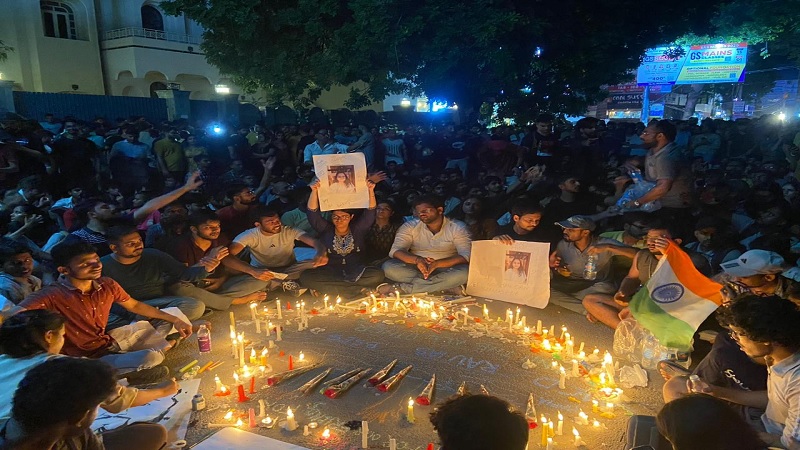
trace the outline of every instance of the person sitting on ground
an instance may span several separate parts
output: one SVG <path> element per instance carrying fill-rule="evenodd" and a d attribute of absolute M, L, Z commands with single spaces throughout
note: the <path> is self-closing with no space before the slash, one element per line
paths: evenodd
<path fill-rule="evenodd" d="M 665 404 L 659 412 L 656 418 L 656 424 L 659 431 L 672 445 L 673 450 L 693 450 L 697 449 L 708 450 L 766 450 L 766 445 L 760 438 L 756 431 L 729 407 L 727 403 L 708 395 L 698 394 L 692 394 Z"/>
<path fill-rule="evenodd" d="M 747 292 L 761 296 L 776 295 L 783 298 L 789 298 L 789 293 L 798 282 L 794 280 L 800 273 L 796 267 L 788 268 L 783 259 L 778 253 L 765 250 L 754 249 L 742 253 L 740 257 L 721 264 L 724 275 L 733 282 L 733 288 L 740 293 Z"/>
<path fill-rule="evenodd" d="M 59 354 L 64 343 L 65 323 L 63 316 L 49 310 L 34 310 L 22 312 L 11 317 L 0 326 L 0 373 L 5 374 L 1 383 L 4 388 L 0 392 L 0 418 L 11 417 L 12 401 L 15 389 L 30 370 L 50 360 L 60 358 L 70 358 Z M 134 450 L 145 449 L 159 450 L 166 437 L 166 430 L 161 424 L 137 423 L 103 433 L 102 435 L 106 448 L 115 450 L 126 449 Z M 99 405 L 105 410 L 115 414 L 130 408 L 143 405 L 159 398 L 175 395 L 178 390 L 178 383 L 173 379 L 149 389 L 141 389 L 117 384 L 112 394 Z"/>
<path fill-rule="evenodd" d="M 647 243 L 645 237 L 648 230 L 651 226 L 649 222 L 653 220 L 648 217 L 646 213 L 636 212 L 626 214 L 622 231 L 611 231 L 600 233 L 600 237 L 609 238 L 617 241 L 627 246 L 642 249 L 647 248 Z"/>
<path fill-rule="evenodd" d="M 270 282 L 270 288 L 274 289 L 281 285 L 280 280 L 274 278 L 276 273 L 285 274 L 283 288 L 295 295 L 300 295 L 304 292 L 294 280 L 299 279 L 301 273 L 305 270 L 325 265 L 328 261 L 327 250 L 321 242 L 294 228 L 283 226 L 277 211 L 272 210 L 261 204 L 251 216 L 254 227 L 237 236 L 229 247 L 229 256 L 223 260 L 223 264 L 227 267 L 247 274 L 262 281 Z M 295 241 L 299 241 L 317 250 L 315 256 L 310 260 L 297 262 L 294 253 Z M 246 247 L 249 251 L 250 263 L 245 262 L 237 257 Z"/>
<path fill-rule="evenodd" d="M 199 187 L 203 183 L 199 179 L 199 173 L 193 173 L 187 178 L 187 182 L 181 187 L 164 195 L 151 199 L 131 214 L 123 217 L 118 213 L 115 205 L 98 198 L 87 199 L 75 207 L 76 214 L 83 220 L 86 225 L 67 236 L 64 242 L 81 241 L 94 245 L 98 254 L 103 257 L 111 252 L 108 244 L 108 240 L 105 234 L 108 228 L 118 220 L 131 220 L 136 223 L 141 222 L 152 212 L 175 201 L 183 195 Z"/>
<path fill-rule="evenodd" d="M 134 300 L 113 279 L 102 276 L 102 263 L 93 246 L 82 241 L 57 244 L 52 251 L 53 260 L 60 274 L 57 284 L 47 286 L 27 298 L 15 308 L 4 315 L 8 317 L 24 310 L 47 309 L 58 312 L 67 319 L 65 341 L 62 353 L 70 356 L 99 358 L 125 373 L 156 367 L 164 361 L 164 353 L 176 344 L 176 340 L 167 341 L 158 348 L 147 347 L 143 349 L 136 347 L 144 337 L 131 337 L 134 324 L 110 331 L 118 336 L 128 338 L 120 342 L 106 331 L 111 306 L 116 303 L 134 314 L 155 320 L 156 326 L 161 321 L 172 324 L 184 339 L 192 333 L 192 325 L 177 317 L 163 312 L 149 305 Z"/>
<path fill-rule="evenodd" d="M 487 214 L 486 201 L 479 197 L 470 196 L 463 201 L 455 211 L 447 217 L 461 221 L 466 227 L 472 240 L 486 240 L 495 236 L 495 232 L 497 228 L 497 222 L 495 217 L 491 217 Z"/>
<path fill-rule="evenodd" d="M 406 293 L 449 291 L 456 294 L 463 294 L 462 286 L 467 282 L 468 266 L 471 249 L 471 241 L 469 233 L 464 225 L 446 218 L 443 213 L 444 205 L 440 198 L 431 196 L 423 196 L 416 199 L 413 204 L 414 211 L 418 218 L 405 223 L 399 228 L 389 254 L 390 259 L 382 265 L 386 278 L 398 283 L 398 288 Z M 392 286 L 385 285 L 379 291 L 384 295 L 395 290 Z"/>
<path fill-rule="evenodd" d="M 45 362 L 29 371 L 17 387 L 13 397 L 11 418 L 0 422 L 0 449 L 19 450 L 105 450 L 103 442 L 91 431 L 91 425 L 96 418 L 98 405 L 110 396 L 117 387 L 113 369 L 101 361 L 72 358 L 60 358 Z"/>
<path fill-rule="evenodd" d="M 614 329 L 618 326 L 623 317 L 627 317 L 627 306 L 636 292 L 648 282 L 656 269 L 668 246 L 668 240 L 672 240 L 679 245 L 682 241 L 671 228 L 657 223 L 652 223 L 653 228 L 649 229 L 644 237 L 648 248 L 635 251 L 632 263 L 627 275 L 622 281 L 616 293 L 612 295 L 603 293 L 595 293 L 584 296 L 582 303 L 587 312 L 587 319 L 592 322 L 600 322 Z M 692 252 L 688 252 L 696 268 L 703 273 L 710 274 L 707 262 L 702 256 Z"/>
<path fill-rule="evenodd" d="M 141 302 L 159 309 L 173 307 L 178 308 L 190 321 L 201 317 L 206 307 L 213 309 L 228 309 L 229 300 L 207 305 L 198 300 L 178 291 L 181 282 L 192 282 L 204 279 L 218 266 L 221 258 L 214 254 L 203 258 L 196 264 L 188 268 L 164 252 L 155 249 L 145 248 L 140 233 L 131 225 L 116 225 L 108 230 L 109 245 L 113 253 L 101 258 L 104 276 L 114 279 L 126 293 Z M 126 313 L 126 308 L 112 307 L 109 328 L 124 325 L 135 318 Z"/>
<path fill-rule="evenodd" d="M 384 278 L 383 272 L 378 268 L 366 266 L 364 257 L 365 235 L 375 219 L 376 200 L 374 191 L 375 183 L 368 179 L 366 184 L 369 194 L 368 208 L 357 218 L 353 211 L 336 209 L 331 212 L 331 221 L 324 220 L 319 210 L 319 180 L 311 185 L 312 192 L 307 204 L 309 221 L 319 235 L 319 239 L 327 248 L 328 264 L 323 267 L 305 271 L 300 276 L 300 284 L 321 293 L 341 296 L 345 298 L 354 298 L 360 294 L 364 294 L 382 282 Z"/>
<path fill-rule="evenodd" d="M 529 436 L 529 428 L 525 417 L 519 412 L 515 411 L 507 401 L 489 395 L 465 395 L 451 397 L 436 408 L 430 415 L 430 421 L 438 435 L 441 443 L 440 450 L 484 450 L 488 449 L 509 450 L 523 450 L 527 447 Z"/>
<path fill-rule="evenodd" d="M 754 296 L 747 296 L 734 301 L 718 310 L 718 317 L 721 324 L 730 330 L 731 336 L 745 354 L 752 358 L 764 358 L 768 368 L 767 390 L 755 392 L 736 392 L 747 399 L 740 399 L 736 402 L 745 405 L 747 401 L 758 402 L 760 406 L 765 406 L 765 412 L 761 419 L 765 428 L 771 439 L 770 445 L 793 449 L 800 448 L 800 393 L 797 388 L 800 384 L 800 329 L 797 325 L 800 321 L 800 309 L 792 301 L 775 296 L 764 297 Z M 707 393 L 728 400 L 734 400 L 725 396 L 725 392 L 706 383 L 702 379 L 696 382 L 690 382 L 689 389 L 693 392 Z"/>
<path fill-rule="evenodd" d="M 31 294 L 41 289 L 42 285 L 42 280 L 33 275 L 34 261 L 29 249 L 25 246 L 14 241 L 6 240 L 0 241 L 0 294 L 14 304 L 18 304 Z"/>
<path fill-rule="evenodd" d="M 730 226 L 713 217 L 702 217 L 698 221 L 694 229 L 694 235 L 697 241 L 688 244 L 685 248 L 699 253 L 706 257 L 714 273 L 721 272 L 720 265 L 741 256 L 744 247 L 736 242 L 736 238 Z"/>
<path fill-rule="evenodd" d="M 266 189 L 276 160 L 273 158 L 262 162 L 264 169 L 264 173 L 257 189 L 253 189 L 243 184 L 233 184 L 228 187 L 226 191 L 228 198 L 232 199 L 232 204 L 219 209 L 216 213 L 221 221 L 222 227 L 222 231 L 228 236 L 236 236 L 251 227 L 251 214 L 258 204 L 258 200 L 261 195 Z"/>
<path fill-rule="evenodd" d="M 593 234 L 597 224 L 587 216 L 573 216 L 555 224 L 562 228 L 563 240 L 558 243 L 554 252 L 550 254 L 549 265 L 555 271 L 551 279 L 551 291 L 550 302 L 579 313 L 586 314 L 581 302 L 587 295 L 594 294 L 610 295 L 614 292 L 614 284 L 610 277 L 611 258 L 615 255 L 620 255 L 632 257 L 636 250 L 611 239 L 598 237 Z M 596 257 L 594 274 L 588 274 L 585 270 L 590 255 Z"/>
<path fill-rule="evenodd" d="M 207 277 L 191 284 L 183 283 L 176 287 L 173 293 L 194 298 L 208 305 L 236 305 L 265 300 L 267 283 L 246 274 L 229 269 L 223 266 L 211 271 Z M 185 236 L 171 241 L 167 244 L 165 252 L 188 267 L 197 266 L 205 258 L 220 261 L 228 255 L 229 240 L 221 234 L 221 224 L 215 213 L 204 209 L 189 216 L 189 233 Z"/>
<path fill-rule="evenodd" d="M 538 242 L 549 243 L 549 239 L 539 226 L 542 218 L 542 210 L 538 203 L 531 200 L 522 200 L 516 202 L 511 209 L 511 215 L 512 223 L 496 228 L 494 239 L 506 244 L 511 245 L 516 241 Z"/>
<path fill-rule="evenodd" d="M 391 248 L 400 225 L 399 220 L 393 220 L 396 209 L 396 204 L 390 199 L 377 201 L 375 221 L 367 232 L 365 239 L 367 260 L 370 265 L 379 266 L 388 259 L 388 255 Z"/>

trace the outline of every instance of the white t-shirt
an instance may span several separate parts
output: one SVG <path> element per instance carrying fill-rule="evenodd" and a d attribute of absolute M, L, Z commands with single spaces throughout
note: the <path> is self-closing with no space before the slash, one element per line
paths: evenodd
<path fill-rule="evenodd" d="M 305 234 L 304 232 L 287 226 L 283 226 L 280 232 L 272 235 L 266 235 L 257 227 L 248 230 L 238 235 L 234 240 L 234 242 L 250 249 L 251 265 L 255 267 L 270 268 L 284 267 L 295 263 L 294 251 L 295 241 L 301 236 Z"/>

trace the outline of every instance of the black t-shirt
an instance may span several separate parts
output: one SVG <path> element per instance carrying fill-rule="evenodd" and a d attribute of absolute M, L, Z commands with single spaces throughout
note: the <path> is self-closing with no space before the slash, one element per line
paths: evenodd
<path fill-rule="evenodd" d="M 516 241 L 537 242 L 547 243 L 552 245 L 549 239 L 540 227 L 535 228 L 532 232 L 524 234 L 520 234 L 515 231 L 513 222 L 497 228 L 495 236 L 507 235 Z"/>
<path fill-rule="evenodd" d="M 723 332 L 717 336 L 710 352 L 698 365 L 694 373 L 710 384 L 717 386 L 741 390 L 758 391 L 767 389 L 767 371 L 766 366 L 758 364 L 745 354 L 735 342 L 730 338 L 728 334 Z"/>

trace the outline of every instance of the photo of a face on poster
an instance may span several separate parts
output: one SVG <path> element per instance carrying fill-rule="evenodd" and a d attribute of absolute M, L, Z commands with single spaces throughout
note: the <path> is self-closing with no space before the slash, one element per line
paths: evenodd
<path fill-rule="evenodd" d="M 328 180 L 329 192 L 334 195 L 345 194 L 353 194 L 357 192 L 354 180 L 355 169 L 352 165 L 345 166 L 328 166 Z"/>
<path fill-rule="evenodd" d="M 503 277 L 505 281 L 514 284 L 526 284 L 528 279 L 528 270 L 530 258 L 530 253 L 526 252 L 510 251 L 506 252 L 505 268 Z"/>
<path fill-rule="evenodd" d="M 319 193 L 320 211 L 328 211 L 338 209 L 352 209 L 367 208 L 369 203 L 369 194 L 366 184 L 367 171 L 364 154 L 356 152 L 347 154 L 319 155 L 313 156 L 315 174 L 320 181 Z"/>
<path fill-rule="evenodd" d="M 467 288 L 467 293 L 472 296 L 489 298 L 539 308 L 543 308 L 549 303 L 550 294 L 549 243 L 517 241 L 509 245 L 493 240 L 472 241 Z"/>

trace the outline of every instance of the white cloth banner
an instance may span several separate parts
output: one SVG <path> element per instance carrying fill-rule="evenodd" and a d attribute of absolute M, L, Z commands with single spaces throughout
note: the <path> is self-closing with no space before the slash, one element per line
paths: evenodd
<path fill-rule="evenodd" d="M 369 195 L 366 183 L 367 172 L 364 153 L 358 153 L 326 155 L 314 155 L 313 158 L 315 174 L 320 181 L 319 196 L 320 207 L 321 211 L 325 211 L 345 209 L 360 209 L 369 207 Z"/>
<path fill-rule="evenodd" d="M 549 302 L 550 290 L 550 274 L 548 262 L 549 254 L 549 244 L 545 243 L 517 241 L 511 246 L 492 240 L 486 241 L 473 241 L 468 276 L 467 293 L 472 296 L 489 298 L 539 308 L 545 308 Z"/>

